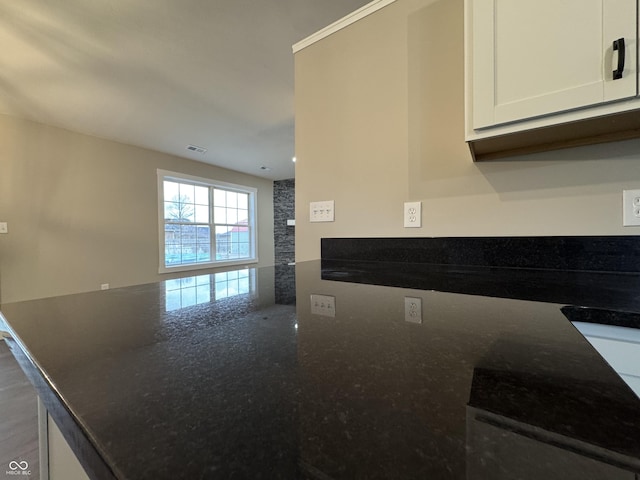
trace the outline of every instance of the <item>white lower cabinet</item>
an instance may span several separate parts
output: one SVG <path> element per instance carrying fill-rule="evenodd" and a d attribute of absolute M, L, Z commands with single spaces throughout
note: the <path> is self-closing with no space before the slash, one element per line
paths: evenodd
<path fill-rule="evenodd" d="M 38 411 L 39 418 L 40 452 L 41 480 L 89 480 L 89 477 L 81 465 L 65 439 L 56 423 L 44 407 L 40 399 Z"/>

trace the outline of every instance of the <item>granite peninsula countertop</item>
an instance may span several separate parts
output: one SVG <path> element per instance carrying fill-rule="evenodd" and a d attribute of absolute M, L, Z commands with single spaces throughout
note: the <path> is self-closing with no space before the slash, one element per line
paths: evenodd
<path fill-rule="evenodd" d="M 145 285 L 1 305 L 12 336 L 8 343 L 89 474 L 95 478 L 142 479 L 463 479 L 467 480 L 534 479 L 640 479 L 640 400 L 629 386 L 633 376 L 623 379 L 576 328 L 578 324 L 613 326 L 630 334 L 629 345 L 638 347 L 639 307 L 633 289 L 640 277 L 632 275 L 569 275 L 496 269 L 419 269 L 398 265 L 316 261 L 284 266 L 191 276 Z"/>

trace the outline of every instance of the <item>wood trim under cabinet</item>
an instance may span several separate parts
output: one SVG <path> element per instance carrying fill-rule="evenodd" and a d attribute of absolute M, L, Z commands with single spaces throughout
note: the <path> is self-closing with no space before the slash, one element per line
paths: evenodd
<path fill-rule="evenodd" d="M 633 110 L 624 112 L 561 124 L 497 136 L 468 141 L 472 156 L 474 161 L 485 161 L 548 151 L 609 142 L 640 138 L 640 111 Z"/>

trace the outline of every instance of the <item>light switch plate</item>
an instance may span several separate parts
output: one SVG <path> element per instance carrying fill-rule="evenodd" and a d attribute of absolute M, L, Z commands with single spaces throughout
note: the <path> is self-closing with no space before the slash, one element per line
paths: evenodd
<path fill-rule="evenodd" d="M 7 234 L 8 232 L 8 226 L 7 222 L 0 222 L 0 234 Z"/>
<path fill-rule="evenodd" d="M 310 202 L 310 222 L 334 222 L 335 207 L 334 200 L 328 201 Z"/>

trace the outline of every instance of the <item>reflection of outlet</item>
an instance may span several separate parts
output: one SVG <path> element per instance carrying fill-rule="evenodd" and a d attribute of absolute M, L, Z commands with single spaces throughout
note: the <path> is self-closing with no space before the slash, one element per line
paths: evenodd
<path fill-rule="evenodd" d="M 311 294 L 311 313 L 323 316 L 331 317 L 335 317 L 335 297 L 326 295 Z"/>
<path fill-rule="evenodd" d="M 404 228 L 421 228 L 421 202 L 404 202 Z"/>
<path fill-rule="evenodd" d="M 404 297 L 405 305 L 405 321 L 412 323 L 421 324 L 422 322 L 422 299 L 418 297 Z"/>

